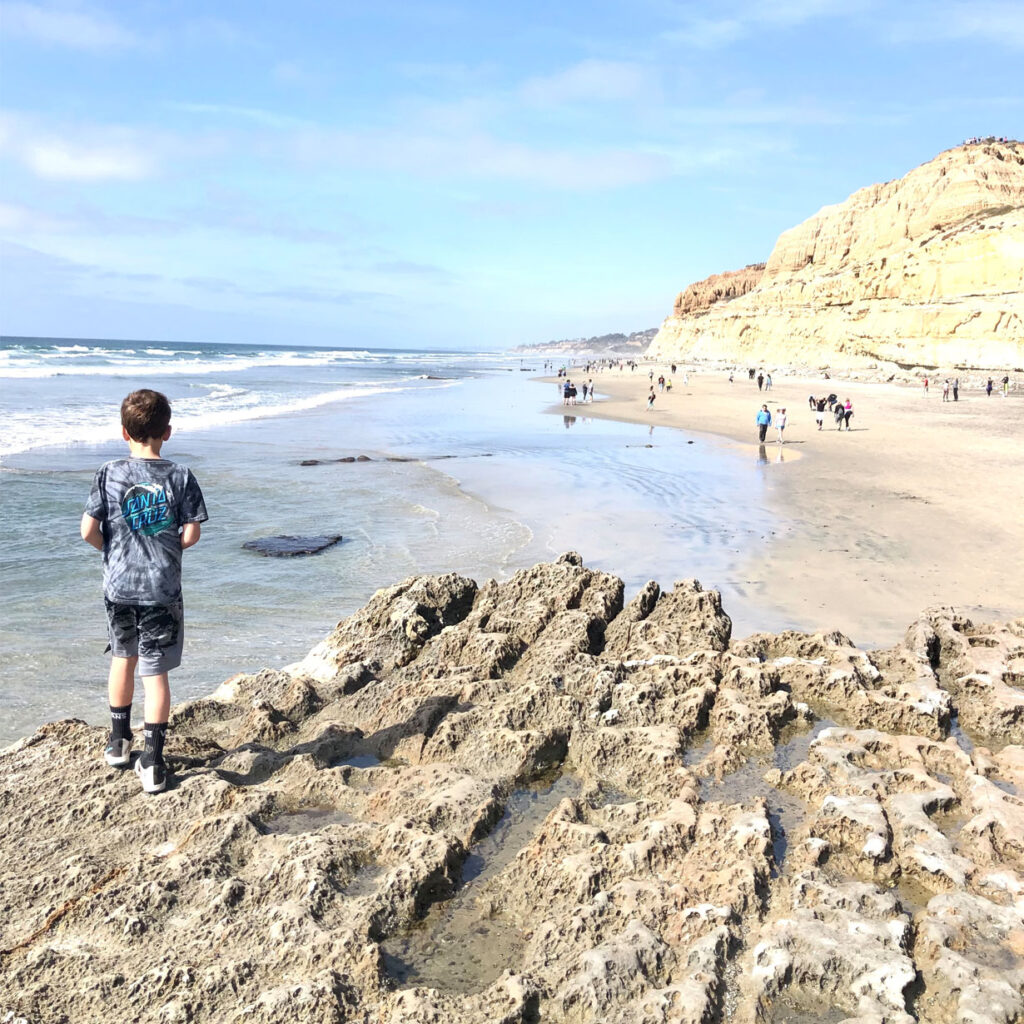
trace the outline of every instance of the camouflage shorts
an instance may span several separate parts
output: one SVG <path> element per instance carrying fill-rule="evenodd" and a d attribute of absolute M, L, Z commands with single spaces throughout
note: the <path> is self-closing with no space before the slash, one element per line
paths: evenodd
<path fill-rule="evenodd" d="M 129 658 L 138 656 L 140 674 L 144 676 L 158 675 L 178 667 L 181 662 L 184 638 L 183 606 L 180 599 L 170 605 L 146 606 L 115 603 L 105 599 L 108 624 L 109 650 L 114 657 Z"/>

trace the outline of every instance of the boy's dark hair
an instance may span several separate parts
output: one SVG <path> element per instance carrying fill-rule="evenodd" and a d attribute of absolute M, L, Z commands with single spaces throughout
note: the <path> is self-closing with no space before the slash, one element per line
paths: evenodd
<path fill-rule="evenodd" d="M 132 439 L 140 443 L 162 438 L 169 425 L 171 417 L 171 405 L 164 394 L 148 389 L 140 389 L 129 394 L 123 401 L 121 407 L 121 424 Z"/>

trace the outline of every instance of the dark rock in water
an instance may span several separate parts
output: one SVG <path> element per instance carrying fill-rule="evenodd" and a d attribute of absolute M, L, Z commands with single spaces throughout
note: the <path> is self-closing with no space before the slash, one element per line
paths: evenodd
<path fill-rule="evenodd" d="M 312 466 L 321 464 L 321 460 L 315 459 L 304 459 L 306 460 L 301 460 L 299 464 L 302 466 Z"/>
<path fill-rule="evenodd" d="M 356 462 L 365 462 L 372 461 L 369 456 L 361 455 L 356 458 Z"/>
<path fill-rule="evenodd" d="M 336 460 L 337 462 L 342 463 L 352 463 L 356 461 L 356 458 L 352 456 L 343 457 Z"/>
<path fill-rule="evenodd" d="M 342 541 L 342 535 L 323 535 L 303 537 L 281 535 L 248 541 L 242 544 L 243 549 L 253 551 L 260 555 L 272 557 L 291 557 L 315 554 Z"/>

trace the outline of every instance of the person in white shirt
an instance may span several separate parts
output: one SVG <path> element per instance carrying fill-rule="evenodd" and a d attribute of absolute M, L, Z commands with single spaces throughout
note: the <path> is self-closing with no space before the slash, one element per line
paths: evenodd
<path fill-rule="evenodd" d="M 777 410 L 774 421 L 778 434 L 777 443 L 781 445 L 784 444 L 784 431 L 787 424 L 786 408 L 781 408 Z"/>

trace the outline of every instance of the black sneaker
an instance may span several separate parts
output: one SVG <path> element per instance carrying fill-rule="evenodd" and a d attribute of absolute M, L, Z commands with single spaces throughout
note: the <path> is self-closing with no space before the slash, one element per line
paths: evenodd
<path fill-rule="evenodd" d="M 159 793 L 165 790 L 167 782 L 167 772 L 165 763 L 155 763 L 148 766 L 144 766 L 141 758 L 135 762 L 134 771 L 139 776 L 144 793 L 151 794 Z"/>
<path fill-rule="evenodd" d="M 104 757 L 109 766 L 124 767 L 129 766 L 132 743 L 132 737 L 115 739 L 111 737 L 104 751 Z"/>

